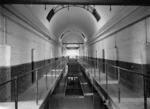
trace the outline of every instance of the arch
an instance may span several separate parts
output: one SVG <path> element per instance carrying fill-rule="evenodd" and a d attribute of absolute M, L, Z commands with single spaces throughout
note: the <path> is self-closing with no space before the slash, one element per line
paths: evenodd
<path fill-rule="evenodd" d="M 76 32 L 72 31 L 65 33 L 61 39 L 60 40 L 61 43 L 85 43 L 85 38 L 80 34 Z"/>
<path fill-rule="evenodd" d="M 101 18 L 101 17 L 94 7 L 93 7 L 90 5 L 57 5 L 57 6 L 51 9 L 47 16 L 47 19 L 50 23 L 50 21 L 55 14 L 59 11 L 63 9 L 68 8 L 69 11 L 69 7 L 78 7 L 86 10 L 92 14 L 95 18 L 97 21 L 98 22 Z"/>
<path fill-rule="evenodd" d="M 59 39 L 61 39 L 59 40 L 63 39 L 64 35 L 70 32 L 75 32 L 80 34 L 84 41 L 86 38 L 86 36 L 84 35 L 85 34 L 80 31 L 76 30 L 68 30 L 66 31 L 60 35 Z"/>

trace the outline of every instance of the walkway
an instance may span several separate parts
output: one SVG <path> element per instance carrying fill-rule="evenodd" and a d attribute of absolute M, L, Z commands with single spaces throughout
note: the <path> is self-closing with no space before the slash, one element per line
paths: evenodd
<path fill-rule="evenodd" d="M 96 73 L 95 78 L 94 75 L 94 68 L 92 68 L 93 73 L 89 73 L 93 76 L 100 85 L 108 94 L 114 102 L 117 105 L 118 109 L 144 109 L 144 100 L 143 96 L 138 94 L 139 93 L 133 92 L 124 86 L 122 85 L 120 85 L 121 93 L 121 101 L 119 104 L 118 97 L 118 81 L 116 80 L 111 79 L 113 78 L 108 77 L 108 85 L 106 89 L 106 74 L 102 72 L 100 72 L 100 79 L 99 77 L 99 73 L 98 68 L 96 71 L 95 69 Z M 81 63 L 87 68 L 89 68 L 85 71 L 90 72 L 91 72 L 91 68 L 87 67 L 87 64 L 85 63 Z M 147 105 L 147 109 L 150 109 L 150 98 L 148 98 L 147 101 L 148 102 Z"/>
<path fill-rule="evenodd" d="M 20 96 L 19 94 L 18 101 L 19 99 L 18 105 L 18 109 L 39 109 L 39 108 L 50 91 L 55 85 L 56 82 L 61 73 L 59 73 L 63 70 L 56 70 L 56 75 L 57 73 L 56 77 L 54 74 L 55 70 L 53 70 L 55 69 L 51 70 L 51 74 L 50 72 L 47 74 L 48 88 L 46 88 L 46 77 L 45 75 L 40 79 L 38 83 L 39 83 L 38 90 L 39 88 L 39 94 L 38 99 L 39 97 L 38 104 L 37 106 L 36 101 L 36 85 L 35 83 L 23 93 Z M 0 109 L 15 109 L 15 103 L 13 102 L 0 102 Z M 51 75 L 52 74 L 54 75 Z"/>

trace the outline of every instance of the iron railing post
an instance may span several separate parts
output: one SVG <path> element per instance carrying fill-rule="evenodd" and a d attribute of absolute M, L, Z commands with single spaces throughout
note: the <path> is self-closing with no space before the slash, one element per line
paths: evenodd
<path fill-rule="evenodd" d="M 18 77 L 15 77 L 15 109 L 18 109 Z"/>
<path fill-rule="evenodd" d="M 93 63 L 91 59 L 91 63 L 92 73 L 93 76 Z"/>
<path fill-rule="evenodd" d="M 90 58 L 90 62 L 91 72 L 92 75 L 92 62 Z"/>
<path fill-rule="evenodd" d="M 47 76 L 47 69 L 46 71 L 46 88 L 48 91 L 48 87 Z"/>
<path fill-rule="evenodd" d="M 94 59 L 94 78 L 96 78 L 96 63 Z"/>
<path fill-rule="evenodd" d="M 121 95 L 120 84 L 120 68 L 118 66 L 118 101 L 120 104 L 121 98 L 120 93 Z"/>
<path fill-rule="evenodd" d="M 90 65 L 89 56 L 88 59 L 88 68 L 89 66 L 88 72 L 90 72 Z"/>
<path fill-rule="evenodd" d="M 146 85 L 146 79 L 144 78 L 147 78 L 143 76 L 143 86 L 144 98 L 144 109 L 147 109 L 147 98 Z"/>
<path fill-rule="evenodd" d="M 52 82 L 53 80 L 53 62 L 51 65 L 50 73 L 51 71 Z"/>
<path fill-rule="evenodd" d="M 36 69 L 36 103 L 38 106 L 38 71 Z"/>
<path fill-rule="evenodd" d="M 56 60 L 55 62 L 54 73 L 54 78 L 56 78 Z"/>
<path fill-rule="evenodd" d="M 56 77 L 56 70 L 57 64 L 55 60 L 55 62 L 55 79 Z"/>
<path fill-rule="evenodd" d="M 99 76 L 99 83 L 100 81 L 100 61 L 98 64 Z"/>
<path fill-rule="evenodd" d="M 58 71 L 59 64 L 57 64 L 56 71 L 56 79 L 58 74 L 59 74 L 59 69 Z"/>
<path fill-rule="evenodd" d="M 108 87 L 108 78 L 107 69 L 107 65 L 105 61 L 104 65 L 105 63 L 105 68 L 106 80 L 106 90 Z"/>

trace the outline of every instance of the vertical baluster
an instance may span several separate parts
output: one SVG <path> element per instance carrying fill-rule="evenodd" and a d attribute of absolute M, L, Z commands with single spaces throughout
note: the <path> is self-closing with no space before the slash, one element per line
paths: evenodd
<path fill-rule="evenodd" d="M 120 93 L 121 95 L 120 86 L 120 68 L 118 66 L 118 101 L 120 104 L 121 99 L 120 96 L 121 98 Z"/>
<path fill-rule="evenodd" d="M 146 79 L 144 78 L 147 78 L 143 76 L 143 86 L 144 98 L 144 109 L 147 109 L 147 98 L 146 85 Z"/>
<path fill-rule="evenodd" d="M 46 69 L 46 88 L 48 91 L 48 87 L 47 76 L 47 71 Z M 47 66 L 45 68 L 47 69 Z"/>
<path fill-rule="evenodd" d="M 101 68 L 100 63 L 98 60 L 98 64 L 99 76 L 99 83 L 100 81 L 100 66 Z"/>
<path fill-rule="evenodd" d="M 38 71 L 36 69 L 36 103 L 38 106 Z"/>
<path fill-rule="evenodd" d="M 106 90 L 108 87 L 108 78 L 107 69 L 107 65 L 105 61 L 104 65 L 105 63 L 105 67 L 106 79 Z"/>
<path fill-rule="evenodd" d="M 15 80 L 15 109 L 18 109 L 18 77 L 16 77 Z"/>

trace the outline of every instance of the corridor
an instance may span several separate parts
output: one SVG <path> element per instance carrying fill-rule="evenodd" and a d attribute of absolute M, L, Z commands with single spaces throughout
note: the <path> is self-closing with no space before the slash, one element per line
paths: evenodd
<path fill-rule="evenodd" d="M 135 2 L 135 0 L 70 0 L 2 0 L 0 7 L 0 109 L 150 109 L 150 28 L 150 0 L 140 0 Z"/>

